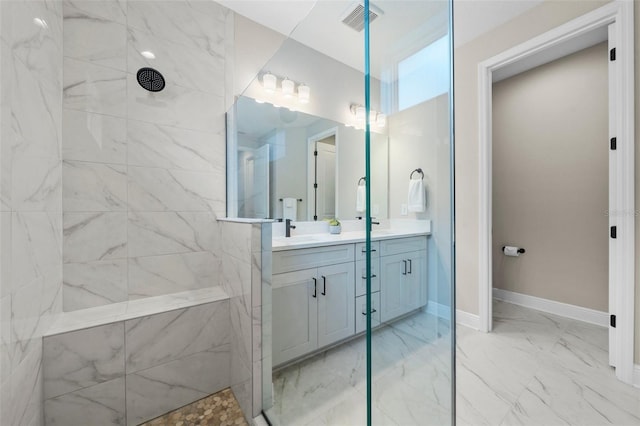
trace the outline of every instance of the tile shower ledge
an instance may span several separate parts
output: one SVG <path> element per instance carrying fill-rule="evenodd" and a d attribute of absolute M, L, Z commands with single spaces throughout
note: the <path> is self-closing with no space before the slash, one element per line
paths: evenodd
<path fill-rule="evenodd" d="M 353 231 L 351 232 L 344 232 L 338 235 L 326 234 L 316 234 L 296 235 L 289 238 L 283 237 L 274 237 L 272 240 L 272 250 L 275 251 L 335 245 L 364 242 L 366 234 L 362 231 Z M 389 229 L 384 229 L 374 230 L 372 234 L 372 241 L 377 241 L 382 240 L 414 236 L 431 235 L 430 222 L 425 229 L 401 229 L 397 230 Z"/>
<path fill-rule="evenodd" d="M 43 336 L 46 337 L 69 332 L 147 316 L 170 311 L 229 299 L 228 295 L 221 286 L 187 291 L 166 295 L 151 297 L 69 312 L 60 314 L 54 321 L 49 329 Z"/>

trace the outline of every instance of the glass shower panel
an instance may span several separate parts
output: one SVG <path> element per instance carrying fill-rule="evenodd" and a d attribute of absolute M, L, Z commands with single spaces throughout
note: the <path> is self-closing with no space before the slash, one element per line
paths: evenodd
<path fill-rule="evenodd" d="M 367 234 L 370 244 L 368 300 L 371 322 L 366 334 L 370 341 L 370 374 L 367 381 L 369 396 L 369 424 L 434 425 L 453 424 L 455 419 L 454 374 L 455 323 L 452 319 L 454 294 L 453 260 L 453 194 L 452 177 L 453 165 L 451 68 L 452 70 L 450 1 L 379 0 L 369 3 L 369 20 L 365 24 L 365 53 L 368 75 L 365 82 L 372 98 L 366 103 L 367 133 L 386 132 L 389 142 L 388 221 L 371 220 L 372 228 Z M 372 281 L 377 274 L 379 290 Z"/>

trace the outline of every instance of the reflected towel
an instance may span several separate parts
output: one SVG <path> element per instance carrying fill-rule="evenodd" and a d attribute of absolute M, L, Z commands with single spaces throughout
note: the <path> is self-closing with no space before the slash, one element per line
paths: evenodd
<path fill-rule="evenodd" d="M 366 208 L 366 187 L 363 183 L 363 185 L 358 185 L 357 187 L 356 202 L 356 212 L 361 213 L 365 212 Z"/>
<path fill-rule="evenodd" d="M 418 178 L 414 179 L 410 179 L 408 193 L 408 212 L 424 212 L 426 208 L 426 196 L 422 178 Z"/>
<path fill-rule="evenodd" d="M 293 221 L 297 220 L 297 198 L 287 197 L 289 198 L 283 198 L 283 219 L 289 219 Z"/>

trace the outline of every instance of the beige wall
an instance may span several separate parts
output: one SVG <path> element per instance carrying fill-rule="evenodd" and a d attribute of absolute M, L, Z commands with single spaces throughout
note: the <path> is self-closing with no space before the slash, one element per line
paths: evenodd
<path fill-rule="evenodd" d="M 478 63 L 527 40 L 608 3 L 608 1 L 547 1 L 541 5 L 464 45 L 455 50 L 456 166 L 456 239 L 457 255 L 456 262 L 457 308 L 474 314 L 478 314 L 478 189 L 477 178 L 478 174 L 477 67 Z M 636 273 L 636 363 L 640 362 L 640 288 L 638 276 Z M 635 32 L 636 62 L 636 86 L 640 88 L 640 64 L 637 60 L 640 47 L 640 31 Z M 636 250 L 640 250 L 640 221 L 636 221 Z M 636 27 L 640 22 L 640 7 L 635 7 Z M 640 184 L 636 183 L 636 197 L 640 198 Z M 640 149 L 636 149 L 637 161 L 640 166 Z M 636 104 L 640 105 L 640 98 L 636 89 Z"/>
<path fill-rule="evenodd" d="M 493 138 L 492 142 L 493 202 L 493 285 L 498 288 L 606 312 L 608 307 L 608 173 L 608 74 L 607 43 L 600 44 L 497 83 L 493 87 Z M 517 259 L 504 256 L 501 252 L 502 245 L 525 246 L 527 253 Z"/>

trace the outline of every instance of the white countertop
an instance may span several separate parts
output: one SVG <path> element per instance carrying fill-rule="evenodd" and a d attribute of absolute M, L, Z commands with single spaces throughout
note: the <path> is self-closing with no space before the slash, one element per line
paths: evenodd
<path fill-rule="evenodd" d="M 272 250 L 277 251 L 344 244 L 365 242 L 365 235 L 364 231 L 352 231 L 334 235 L 326 233 L 297 235 L 288 238 L 284 237 L 274 237 L 272 240 Z M 377 229 L 372 232 L 372 241 L 415 236 L 431 235 L 430 226 L 425 229 Z"/>

